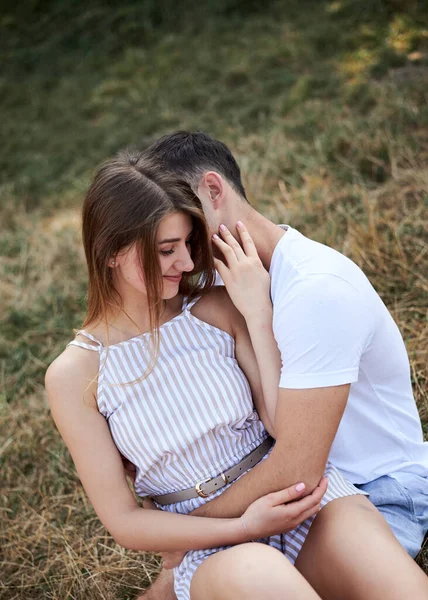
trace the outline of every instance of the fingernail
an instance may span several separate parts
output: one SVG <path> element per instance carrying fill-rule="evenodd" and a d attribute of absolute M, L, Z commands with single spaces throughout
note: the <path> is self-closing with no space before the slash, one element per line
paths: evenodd
<path fill-rule="evenodd" d="M 216 239 L 216 240 L 220 239 L 218 235 L 217 234 L 213 234 L 212 239 Z"/>
<path fill-rule="evenodd" d="M 243 227 L 243 223 L 240 221 L 238 221 L 237 224 L 238 227 Z"/>
<path fill-rule="evenodd" d="M 227 229 L 225 225 L 223 224 L 220 225 L 220 230 L 223 231 L 225 231 Z"/>
<path fill-rule="evenodd" d="M 296 485 L 296 491 L 299 492 L 304 490 L 305 486 L 305 484 L 304 483 L 300 483 Z"/>

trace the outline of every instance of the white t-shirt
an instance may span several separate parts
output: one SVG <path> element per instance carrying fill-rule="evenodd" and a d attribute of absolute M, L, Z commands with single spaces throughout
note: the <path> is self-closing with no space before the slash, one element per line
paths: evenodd
<path fill-rule="evenodd" d="M 332 447 L 329 459 L 353 483 L 364 483 L 389 474 L 410 489 L 426 491 L 428 472 L 428 443 L 424 443 L 420 419 L 412 392 L 409 363 L 403 340 L 396 324 L 380 298 L 360 268 L 348 258 L 333 249 L 311 240 L 289 226 L 274 250 L 270 269 L 272 298 L 274 309 L 273 329 L 282 357 L 280 388 L 302 389 L 351 384 L 348 402 Z"/>

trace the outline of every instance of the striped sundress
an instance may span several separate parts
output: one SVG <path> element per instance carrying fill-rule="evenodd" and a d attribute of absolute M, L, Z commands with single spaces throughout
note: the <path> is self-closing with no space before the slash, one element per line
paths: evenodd
<path fill-rule="evenodd" d="M 140 496 L 153 496 L 182 490 L 193 486 L 199 481 L 216 476 L 234 465 L 260 444 L 268 435 L 253 405 L 250 386 L 235 357 L 234 339 L 230 334 L 195 317 L 190 310 L 196 300 L 186 305 L 180 314 L 160 327 L 160 352 L 155 366 L 148 376 L 143 377 L 150 362 L 147 333 L 107 347 L 83 330 L 76 334 L 88 338 L 92 343 L 75 340 L 69 343 L 101 354 L 97 393 L 98 409 L 108 422 L 112 437 L 119 451 L 136 466 L 135 492 Z M 182 562 L 174 571 L 175 592 L 178 600 L 189 600 L 191 579 L 197 568 L 208 557 L 226 547 L 188 551 Z M 261 541 L 279 549 L 293 564 L 296 559 L 311 525 L 312 517 L 286 534 L 272 536 Z M 329 478 L 328 490 L 322 501 L 322 506 L 332 499 L 362 493 L 344 479 L 333 465 L 328 463 L 326 473 Z M 205 499 L 199 497 L 159 508 L 172 512 L 186 514 L 218 496 L 226 490 L 227 486 Z"/>

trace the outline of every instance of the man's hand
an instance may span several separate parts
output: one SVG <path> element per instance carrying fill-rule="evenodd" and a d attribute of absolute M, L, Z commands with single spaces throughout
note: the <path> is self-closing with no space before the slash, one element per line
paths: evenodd
<path fill-rule="evenodd" d="M 166 569 L 172 569 L 180 565 L 187 551 L 177 551 L 175 552 L 161 552 L 159 553 L 163 560 L 163 567 Z"/>
<path fill-rule="evenodd" d="M 143 500 L 143 507 L 144 509 L 159 510 L 155 503 L 153 502 L 152 498 L 148 497 L 145 497 Z"/>
<path fill-rule="evenodd" d="M 127 476 L 131 479 L 133 483 L 135 482 L 136 474 L 136 469 L 135 465 L 121 454 L 121 457 L 124 469 Z"/>

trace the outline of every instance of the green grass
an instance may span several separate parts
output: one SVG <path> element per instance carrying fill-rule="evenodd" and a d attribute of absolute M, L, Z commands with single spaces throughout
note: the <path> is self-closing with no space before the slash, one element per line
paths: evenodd
<path fill-rule="evenodd" d="M 341 250 L 362 266 L 398 322 L 409 352 L 415 396 L 428 435 L 428 328 L 426 316 L 428 281 L 426 274 L 428 227 L 428 36 L 426 1 L 299 1 L 258 3 L 241 0 L 199 3 L 164 3 L 127 1 L 116 8 L 106 8 L 104 3 L 67 0 L 43 3 L 35 1 L 5 5 L 0 18 L 0 52 L 3 68 L 0 77 L 0 168 L 1 270 L 0 343 L 0 462 L 2 481 L 0 542 L 3 562 L 0 595 L 4 599 L 133 598 L 159 567 L 154 557 L 121 550 L 106 534 L 86 500 L 69 457 L 50 419 L 43 389 L 44 371 L 82 321 L 85 304 L 85 273 L 79 235 L 79 206 L 96 164 L 127 143 L 144 145 L 163 133 L 179 128 L 206 130 L 229 144 L 239 159 L 251 201 L 273 220 L 290 223 L 307 235 Z M 420 560 L 428 573 L 428 555 Z"/>

